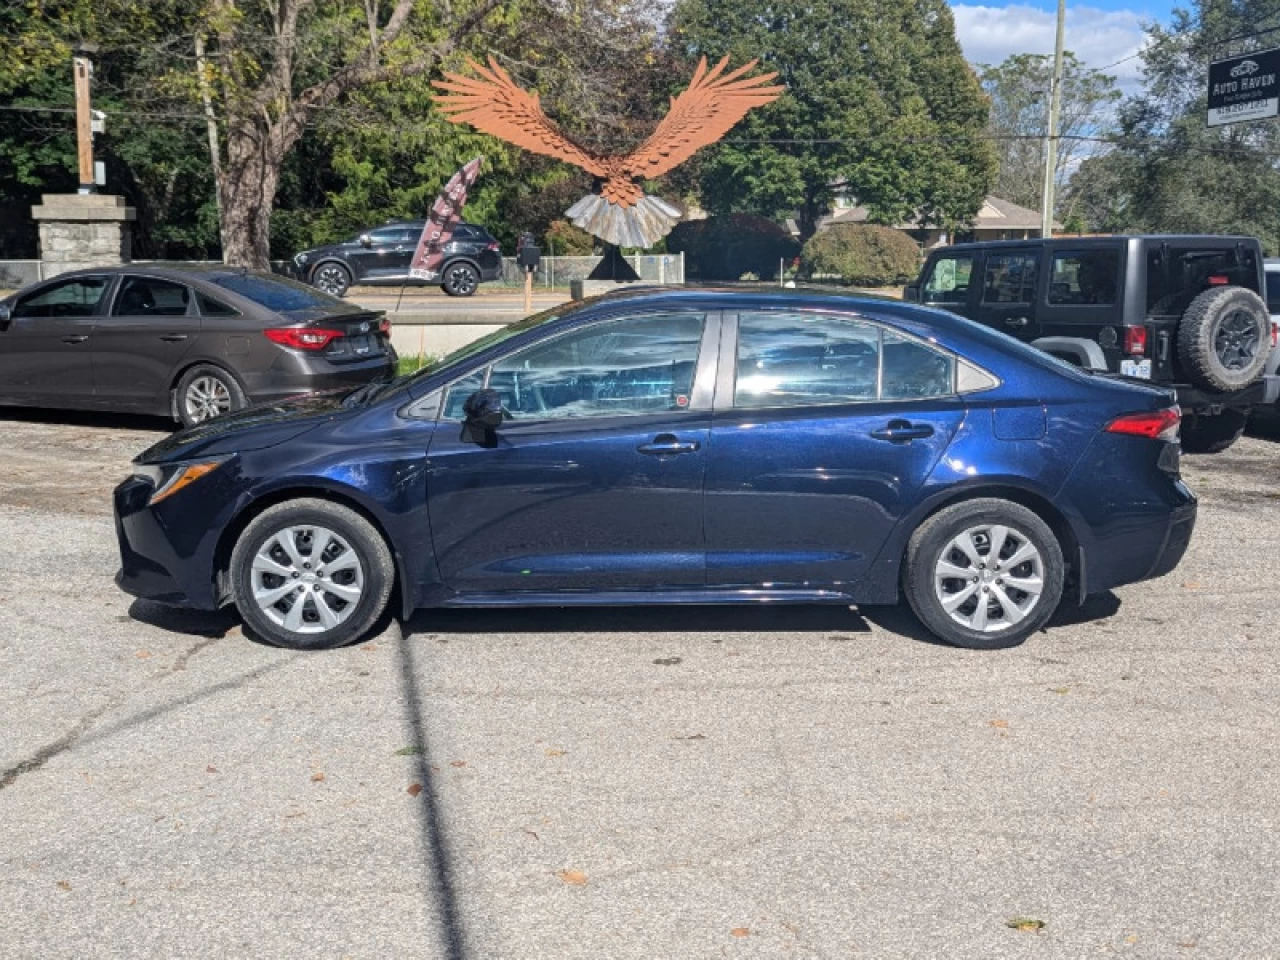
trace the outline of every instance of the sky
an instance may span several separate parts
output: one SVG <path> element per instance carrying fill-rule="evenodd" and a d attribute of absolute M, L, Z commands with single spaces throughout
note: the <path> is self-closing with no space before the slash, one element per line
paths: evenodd
<path fill-rule="evenodd" d="M 1065 46 L 1087 65 L 1096 68 L 1108 67 L 1106 72 L 1116 76 L 1124 93 L 1134 92 L 1139 82 L 1141 60 L 1136 58 L 1109 66 L 1138 52 L 1143 41 L 1143 25 L 1152 21 L 1168 23 L 1175 4 L 1170 0 L 1092 0 L 1088 3 L 1067 1 Z M 996 64 L 1011 54 L 1020 52 L 1053 54 L 1056 23 L 1056 2 L 999 2 L 992 0 L 987 3 L 952 2 L 958 37 L 967 59 L 974 63 Z"/>

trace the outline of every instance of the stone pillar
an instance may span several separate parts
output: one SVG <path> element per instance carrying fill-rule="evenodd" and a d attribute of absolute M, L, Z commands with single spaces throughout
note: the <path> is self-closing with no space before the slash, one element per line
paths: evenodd
<path fill-rule="evenodd" d="M 47 278 L 65 272 L 83 268 L 118 265 L 131 260 L 131 222 L 137 218 L 135 209 L 125 205 L 125 198 L 95 194 L 71 194 L 67 195 L 42 195 L 42 204 L 32 207 L 33 218 L 38 221 L 40 255 L 43 276 Z"/>

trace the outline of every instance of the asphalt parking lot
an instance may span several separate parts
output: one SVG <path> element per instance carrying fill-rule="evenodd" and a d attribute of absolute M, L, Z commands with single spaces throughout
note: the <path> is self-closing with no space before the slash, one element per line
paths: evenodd
<path fill-rule="evenodd" d="M 108 496 L 133 454 L 164 434 L 159 421 L 0 411 L 0 957 L 707 958 L 1280 957 L 1276 863 L 1280 862 L 1280 696 L 1274 560 L 1280 553 L 1280 441 L 1250 437 L 1222 456 L 1189 460 L 1185 471 L 1203 506 L 1189 557 L 1170 577 L 1094 599 L 1015 650 L 980 653 L 931 644 L 902 612 L 816 608 L 421 613 L 362 646 L 320 655 L 276 651 L 246 639 L 232 615 L 178 614 L 124 597 L 111 582 L 117 563 Z"/>

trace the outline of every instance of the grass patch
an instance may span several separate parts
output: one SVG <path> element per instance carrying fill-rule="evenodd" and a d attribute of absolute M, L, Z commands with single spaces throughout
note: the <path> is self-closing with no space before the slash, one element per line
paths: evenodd
<path fill-rule="evenodd" d="M 422 755 L 423 751 L 421 748 L 415 745 L 410 745 L 395 751 L 393 755 L 398 756 L 411 756 Z"/>
<path fill-rule="evenodd" d="M 433 355 L 426 355 L 424 356 L 414 355 L 412 356 L 400 356 L 398 364 L 397 373 L 401 375 L 411 374 L 436 361 L 438 358 Z"/>

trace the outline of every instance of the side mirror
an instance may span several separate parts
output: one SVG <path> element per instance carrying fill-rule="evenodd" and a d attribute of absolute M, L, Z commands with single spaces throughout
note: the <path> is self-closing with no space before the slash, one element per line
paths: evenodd
<path fill-rule="evenodd" d="M 903 300 L 909 302 L 920 302 L 920 289 L 918 284 L 909 284 L 904 289 Z"/>
<path fill-rule="evenodd" d="M 372 246 L 372 237 L 368 234 L 362 234 L 359 238 L 359 242 L 363 247 L 368 248 Z"/>
<path fill-rule="evenodd" d="M 501 395 L 497 391 L 490 389 L 481 389 L 470 395 L 464 403 L 463 409 L 465 425 L 493 431 L 502 425 L 504 413 Z"/>

